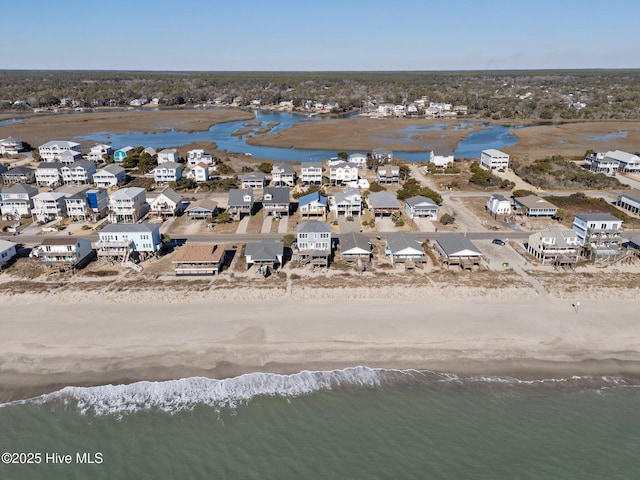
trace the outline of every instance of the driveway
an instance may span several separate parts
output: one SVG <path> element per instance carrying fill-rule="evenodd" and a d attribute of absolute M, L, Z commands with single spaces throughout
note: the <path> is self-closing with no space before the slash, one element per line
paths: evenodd
<path fill-rule="evenodd" d="M 338 221 L 339 228 L 341 233 L 346 233 L 355 232 L 357 233 L 361 231 L 360 218 L 358 217 L 354 217 L 354 221 L 348 222 L 345 216 L 339 216 Z"/>
<path fill-rule="evenodd" d="M 385 217 L 381 218 L 376 218 L 376 225 L 377 231 L 382 232 L 395 232 L 396 228 L 394 223 L 392 219 L 388 217 Z"/>
<path fill-rule="evenodd" d="M 250 215 L 245 215 L 240 221 L 236 230 L 237 235 L 238 234 L 244 234 L 247 232 L 247 228 L 251 217 Z"/>
<path fill-rule="evenodd" d="M 415 218 L 413 219 L 420 232 L 435 232 L 436 228 L 432 220 L 431 220 L 424 218 Z"/>
<path fill-rule="evenodd" d="M 262 225 L 261 232 L 262 234 L 269 233 L 270 233 L 271 229 L 271 225 L 273 220 L 273 216 L 269 215 L 264 218 Z"/>

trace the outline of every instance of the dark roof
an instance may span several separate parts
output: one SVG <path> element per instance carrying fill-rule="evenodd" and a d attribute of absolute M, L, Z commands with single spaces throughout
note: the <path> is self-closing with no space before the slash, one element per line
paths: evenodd
<path fill-rule="evenodd" d="M 385 191 L 378 192 L 374 192 L 370 193 L 367 200 L 370 206 L 374 208 L 392 208 L 397 209 L 401 208 L 401 206 L 395 195 Z"/>
<path fill-rule="evenodd" d="M 263 204 L 275 204 L 290 203 L 290 189 L 287 187 L 265 187 L 263 195 Z M 266 199 L 270 195 L 272 199 Z"/>
<path fill-rule="evenodd" d="M 436 242 L 444 252 L 447 255 L 454 255 L 464 250 L 469 250 L 475 252 L 479 255 L 481 255 L 481 253 L 475 245 L 466 237 L 456 233 L 446 233 L 448 234 L 443 234 L 437 237 Z"/>
<path fill-rule="evenodd" d="M 297 233 L 304 233 L 321 232 L 319 233 L 331 232 L 331 226 L 325 222 L 314 220 L 301 223 L 297 226 Z"/>
<path fill-rule="evenodd" d="M 424 253 L 424 250 L 419 241 L 414 239 L 409 236 L 404 232 L 393 232 L 385 235 L 387 246 L 392 253 L 398 252 L 408 248 L 414 249 Z"/>
<path fill-rule="evenodd" d="M 354 232 L 350 232 L 339 236 L 340 248 L 342 252 L 351 250 L 355 248 L 359 248 L 364 250 L 371 251 L 371 245 L 368 237 L 361 233 Z"/>
<path fill-rule="evenodd" d="M 100 229 L 100 233 L 141 233 L 152 232 L 159 229 L 159 225 L 152 223 L 141 223 L 139 224 L 112 224 L 108 225 L 101 230 Z"/>
<path fill-rule="evenodd" d="M 620 197 L 624 197 L 640 202 L 640 190 L 635 188 L 628 192 L 622 193 Z"/>
<path fill-rule="evenodd" d="M 245 247 L 245 256 L 251 256 L 252 261 L 277 261 L 279 256 L 283 256 L 284 246 L 282 241 L 276 241 L 265 240 L 263 241 L 247 243 Z"/>
<path fill-rule="evenodd" d="M 430 206 L 437 207 L 437 205 L 432 199 L 422 196 L 418 195 L 409 198 L 404 201 L 410 206 L 414 206 L 425 203 Z"/>
<path fill-rule="evenodd" d="M 253 191 L 250 189 L 230 189 L 229 192 L 228 206 L 240 206 L 251 205 L 253 202 Z M 250 202 L 245 202 L 244 197 L 245 195 L 249 195 L 251 199 Z"/>
<path fill-rule="evenodd" d="M 592 221 L 620 221 L 620 219 L 610 214 L 606 213 L 582 213 L 576 215 L 576 218 L 579 218 L 587 222 Z"/>
<path fill-rule="evenodd" d="M 34 171 L 33 169 L 26 167 L 19 166 L 10 169 L 6 171 L 3 175 L 21 175 L 28 174 Z"/>

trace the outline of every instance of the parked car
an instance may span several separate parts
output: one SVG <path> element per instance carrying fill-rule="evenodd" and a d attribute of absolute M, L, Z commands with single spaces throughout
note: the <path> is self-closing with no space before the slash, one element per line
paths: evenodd
<path fill-rule="evenodd" d="M 497 245 L 504 246 L 506 243 L 501 239 L 497 239 L 497 238 L 492 240 L 492 243 Z"/>

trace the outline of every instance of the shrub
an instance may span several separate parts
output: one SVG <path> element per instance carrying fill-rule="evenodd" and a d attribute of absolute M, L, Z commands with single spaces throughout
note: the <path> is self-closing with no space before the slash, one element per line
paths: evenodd
<path fill-rule="evenodd" d="M 453 224 L 455 221 L 455 217 L 449 214 L 443 214 L 440 218 L 440 222 L 442 225 L 446 225 Z"/>

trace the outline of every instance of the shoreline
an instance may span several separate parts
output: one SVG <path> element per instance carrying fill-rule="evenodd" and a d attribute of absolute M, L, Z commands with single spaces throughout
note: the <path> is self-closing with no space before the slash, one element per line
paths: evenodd
<path fill-rule="evenodd" d="M 0 353 L 0 402 L 19 400 L 55 391 L 65 386 L 86 386 L 167 380 L 197 376 L 222 379 L 254 372 L 290 374 L 304 370 L 323 371 L 364 365 L 375 368 L 431 370 L 468 376 L 495 376 L 525 379 L 566 378 L 574 375 L 619 376 L 640 380 L 640 352 L 638 348 L 637 301 L 584 300 L 578 313 L 567 300 L 545 298 L 463 299 L 431 298 L 423 300 L 365 298 L 330 302 L 315 300 L 185 300 L 179 303 L 151 302 L 146 298 L 134 308 L 124 303 L 114 303 L 95 298 L 93 302 L 72 304 L 38 298 L 29 304 L 24 297 L 20 303 L 30 307 L 18 308 L 0 322 L 2 334 Z"/>

